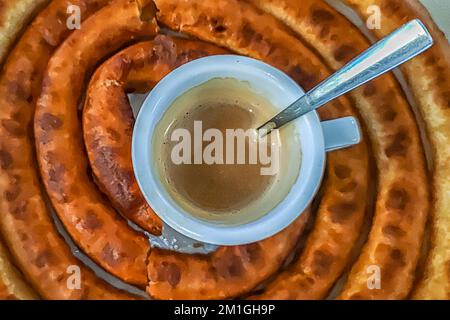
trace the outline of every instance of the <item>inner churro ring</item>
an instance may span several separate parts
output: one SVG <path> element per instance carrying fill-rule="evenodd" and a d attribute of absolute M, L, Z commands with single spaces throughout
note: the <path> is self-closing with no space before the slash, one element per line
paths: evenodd
<path fill-rule="evenodd" d="M 134 119 L 126 94 L 126 90 L 136 91 L 140 90 L 147 91 L 166 74 L 178 66 L 194 59 L 209 55 L 227 53 L 222 49 L 203 42 L 169 38 L 165 36 L 159 36 L 152 42 L 144 42 L 128 48 L 113 57 L 101 66 L 91 80 L 83 113 L 83 122 L 86 147 L 90 158 L 91 166 L 99 184 L 103 186 L 112 186 L 111 178 L 119 176 L 123 177 L 133 172 L 130 153 L 131 147 L 131 135 Z M 249 291 L 275 272 L 294 248 L 298 238 L 307 222 L 308 214 L 303 214 L 298 221 L 276 236 L 261 242 L 245 246 L 224 247 L 206 257 L 179 254 L 153 249 L 150 255 L 148 268 L 150 283 L 148 290 L 151 295 L 157 298 L 193 299 L 230 298 Z M 143 196 L 133 185 L 137 185 L 134 176 L 130 175 L 128 179 L 122 180 L 130 195 L 123 198 L 124 193 L 112 192 L 107 194 L 113 203 L 123 203 L 122 208 L 133 208 L 132 202 L 145 203 Z"/>
<path fill-rule="evenodd" d="M 133 119 L 126 92 L 150 90 L 160 78 L 176 67 L 195 58 L 230 51 L 260 59 L 286 72 L 307 91 L 369 45 L 362 33 L 343 16 L 321 0 L 296 1 L 282 0 L 220 0 L 216 1 L 156 0 L 157 20 L 151 0 L 86 0 L 70 1 L 81 9 L 83 22 L 79 30 L 68 30 L 66 24 L 68 1 L 53 0 L 35 19 L 11 51 L 0 76 L 0 164 L 0 232 L 14 263 L 25 276 L 24 281 L 9 271 L 0 275 L 0 291 L 6 282 L 17 282 L 21 290 L 7 293 L 13 298 L 30 298 L 34 295 L 24 285 L 25 280 L 44 299 L 113 299 L 134 298 L 129 294 L 113 290 L 74 258 L 57 232 L 46 207 L 46 194 L 68 233 L 83 252 L 105 270 L 126 282 L 144 288 L 155 299 L 202 299 L 235 298 L 250 293 L 252 298 L 299 299 L 325 298 L 339 277 L 351 269 L 343 287 L 334 287 L 340 298 L 407 298 L 414 289 L 416 298 L 449 298 L 448 251 L 448 169 L 447 141 L 448 103 L 449 45 L 415 0 L 399 3 L 392 0 L 346 1 L 363 17 L 372 2 L 387 12 L 396 13 L 382 18 L 387 22 L 375 35 L 382 36 L 408 20 L 419 16 L 427 25 L 438 43 L 435 47 L 402 67 L 426 126 L 434 165 L 433 180 L 428 179 L 423 148 L 415 118 L 401 89 L 392 75 L 386 75 L 319 111 L 322 119 L 359 115 L 367 134 L 362 144 L 329 154 L 326 179 L 312 215 L 316 219 L 297 256 L 284 268 L 286 257 L 293 251 L 305 226 L 307 214 L 278 235 L 253 245 L 221 248 L 209 256 L 184 255 L 150 248 L 144 235 L 128 227 L 118 212 L 152 233 L 160 232 L 160 222 L 142 198 L 133 176 L 129 150 Z M 433 214 L 433 236 L 424 276 L 417 270 L 427 217 L 430 210 Z M 156 23 L 211 44 L 159 35 L 155 40 L 134 45 L 114 55 L 120 49 L 144 38 L 152 38 L 159 32 Z M 83 275 L 82 292 L 67 288 L 67 266 L 80 265 Z M 111 55 L 94 75 L 87 90 L 82 132 L 81 119 L 77 109 L 94 68 Z M 381 288 L 369 288 L 367 269 L 374 266 L 381 270 Z M 358 243 L 364 240 L 363 224 L 366 211 L 370 212 L 375 198 L 373 219 L 368 237 L 361 249 Z M 369 154 L 373 155 L 376 170 L 370 170 Z M 11 34 L 18 34 L 18 23 L 16 27 L 10 27 Z M 412 287 L 421 278 L 418 288 Z M 34 140 L 31 125 L 35 125 Z"/>

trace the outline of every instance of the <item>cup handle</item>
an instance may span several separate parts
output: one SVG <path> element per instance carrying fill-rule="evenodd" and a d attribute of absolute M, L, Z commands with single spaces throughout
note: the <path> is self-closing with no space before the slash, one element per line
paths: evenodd
<path fill-rule="evenodd" d="M 327 152 L 336 150 L 346 148 L 359 143 L 361 140 L 361 135 L 359 126 L 358 121 L 355 117 L 350 116 L 337 119 L 326 121 L 321 122 L 321 124 L 324 136 L 325 146 L 325 151 Z"/>

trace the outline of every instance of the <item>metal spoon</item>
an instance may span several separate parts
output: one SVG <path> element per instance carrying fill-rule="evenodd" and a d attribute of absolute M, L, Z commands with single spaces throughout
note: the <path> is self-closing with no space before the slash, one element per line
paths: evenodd
<path fill-rule="evenodd" d="M 324 105 L 334 99 L 395 68 L 431 47 L 433 43 L 433 39 L 425 27 L 420 20 L 416 19 L 409 22 L 398 29 L 372 46 L 367 50 L 355 58 L 342 68 L 311 90 L 259 128 L 261 135 L 265 135 L 291 121 Z"/>

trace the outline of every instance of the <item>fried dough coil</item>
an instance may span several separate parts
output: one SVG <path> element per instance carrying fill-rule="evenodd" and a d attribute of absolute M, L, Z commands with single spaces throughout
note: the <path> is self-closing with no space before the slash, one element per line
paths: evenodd
<path fill-rule="evenodd" d="M 10 48 L 14 43 L 18 35 L 31 19 L 34 14 L 40 9 L 47 4 L 51 0 L 3 0 L 0 5 L 0 65 L 2 64 L 7 55 Z"/>
<path fill-rule="evenodd" d="M 263 298 L 318 298 L 324 296 L 346 265 L 351 249 L 359 235 L 365 211 L 369 176 L 367 146 L 363 143 L 350 149 L 334 152 L 329 155 L 329 178 L 326 189 L 326 195 L 320 208 L 315 228 L 310 237 L 304 258 L 293 267 L 292 276 L 285 274 L 279 286 L 275 285 Z M 281 23 L 271 16 L 263 13 L 249 4 L 235 1 L 226 1 L 204 2 L 156 0 L 160 20 L 170 27 L 193 35 L 205 40 L 215 42 L 236 51 L 265 61 L 287 72 L 306 89 L 310 89 L 329 74 L 329 71 L 314 54 L 289 33 Z M 347 100 L 343 98 L 320 110 L 322 117 L 329 118 L 352 114 L 351 107 Z M 226 14 L 233 11 L 232 15 Z"/>
<path fill-rule="evenodd" d="M 432 148 L 434 166 L 433 175 L 433 199 L 432 236 L 429 255 L 424 277 L 415 291 L 413 297 L 419 299 L 450 299 L 450 166 L 450 50 L 448 41 L 435 24 L 425 9 L 418 1 L 410 0 L 403 1 L 385 0 L 343 0 L 352 6 L 364 19 L 368 18 L 367 9 L 371 4 L 380 7 L 381 17 L 381 29 L 371 30 L 378 37 L 383 37 L 411 19 L 420 18 L 426 25 L 433 37 L 434 43 L 433 47 L 400 67 L 404 75 L 423 118 L 425 123 Z M 408 229 L 408 233 L 413 233 Z"/>
<path fill-rule="evenodd" d="M 98 69 L 91 81 L 83 114 L 84 133 L 86 146 L 94 173 L 102 171 L 96 175 L 101 185 L 108 185 L 112 176 L 123 176 L 133 170 L 130 156 L 132 127 L 134 121 L 130 105 L 126 96 L 126 88 L 133 89 L 135 85 L 146 92 L 166 74 L 178 66 L 191 60 L 209 55 L 228 53 L 227 51 L 206 43 L 179 39 L 159 35 L 154 42 L 142 43 L 126 49 L 109 60 Z M 148 291 L 153 297 L 161 299 L 214 299 L 234 297 L 250 290 L 274 273 L 293 249 L 305 225 L 309 214 L 305 213 L 291 226 L 274 237 L 258 243 L 244 246 L 224 247 L 208 256 L 179 254 L 153 249 L 149 259 L 148 269 L 150 281 Z M 120 201 L 138 198 L 141 203 L 146 203 L 140 192 Z M 126 181 L 125 189 L 132 190 L 131 186 L 136 183 L 133 176 Z M 113 203 L 118 201 L 114 198 L 122 195 L 115 193 L 111 195 Z M 111 152 L 102 152 L 106 149 Z"/>
<path fill-rule="evenodd" d="M 149 0 L 116 0 L 83 23 L 80 30 L 75 31 L 59 48 L 50 60 L 45 74 L 41 94 L 37 103 L 34 125 L 36 141 L 38 161 L 42 178 L 54 208 L 70 235 L 81 249 L 104 269 L 126 282 L 140 286 L 147 285 L 146 268 L 146 261 L 149 245 L 146 237 L 130 228 L 124 220 L 120 218 L 98 190 L 88 173 L 88 165 L 82 139 L 81 125 L 78 118 L 78 106 L 80 102 L 85 79 L 93 67 L 106 56 L 135 38 L 154 35 L 157 28 L 154 17 L 148 9 L 152 9 L 153 3 Z"/>
<path fill-rule="evenodd" d="M 10 261 L 10 257 L 6 249 L 0 241 L 0 300 L 34 300 L 39 298 L 35 293 L 24 280 L 20 274 L 12 264 Z"/>
<path fill-rule="evenodd" d="M 39 95 L 44 72 L 48 61 L 55 50 L 70 32 L 63 21 L 69 4 L 79 5 L 83 20 L 105 5 L 111 0 L 55 0 L 35 19 L 11 53 L 3 68 L 0 78 L 0 158 L 0 227 L 2 235 L 17 265 L 30 283 L 44 299 L 129 299 L 134 297 L 115 289 L 99 279 L 87 268 L 73 256 L 69 248 L 56 229 L 46 206 L 39 182 L 34 151 L 32 123 L 36 100 Z M 81 281 L 80 288 L 69 289 L 68 281 L 71 275 L 69 267 L 80 267 Z"/>
<path fill-rule="evenodd" d="M 130 48 L 112 58 L 95 73 L 91 80 L 83 113 L 83 125 L 84 139 L 91 166 L 97 183 L 106 194 L 119 212 L 146 230 L 156 233 L 161 230 L 161 222 L 147 203 L 140 190 L 134 176 L 131 155 L 131 142 L 134 120 L 131 108 L 125 92 L 127 87 L 133 91 L 148 91 L 164 76 L 174 68 L 190 60 L 210 54 L 225 54 L 225 50 L 204 43 L 178 40 L 173 41 L 165 37 L 159 37 L 154 43 L 147 43 Z M 131 78 L 127 80 L 129 73 L 134 71 Z"/>
<path fill-rule="evenodd" d="M 152 296 L 159 299 L 223 299 L 237 297 L 250 291 L 278 270 L 295 246 L 310 216 L 310 209 L 306 209 L 301 216 L 285 229 L 279 233 L 262 241 L 246 245 L 221 247 L 215 252 L 207 256 L 181 254 L 157 249 L 152 250 L 149 258 L 148 271 L 150 283 L 146 291 Z"/>
<path fill-rule="evenodd" d="M 0 65 L 2 64 L 11 46 L 16 40 L 20 32 L 40 6 L 48 2 L 48 0 L 30 0 L 16 1 L 9 0 L 1 2 L 0 17 Z M 36 299 L 36 295 L 17 272 L 11 262 L 8 254 L 2 243 L 0 243 L 0 300 L 9 299 L 26 299 L 24 300 Z"/>
<path fill-rule="evenodd" d="M 361 298 L 398 299 L 405 298 L 412 288 L 416 266 L 420 253 L 427 215 L 429 211 L 429 191 L 423 152 L 417 127 L 412 112 L 398 84 L 392 75 L 388 74 L 359 89 L 352 91 L 349 95 L 359 109 L 367 125 L 374 150 L 379 175 L 378 180 L 378 192 L 373 223 L 368 240 L 350 274 L 341 298 Z M 369 46 L 368 40 L 344 17 L 322 1 L 303 1 L 299 3 L 287 0 L 276 1 L 268 0 L 253 0 L 257 5 L 274 14 L 289 25 L 310 45 L 315 48 L 327 63 L 334 69 L 338 69 Z M 380 267 L 381 279 L 381 289 L 370 289 L 367 283 L 371 274 L 371 266 Z"/>

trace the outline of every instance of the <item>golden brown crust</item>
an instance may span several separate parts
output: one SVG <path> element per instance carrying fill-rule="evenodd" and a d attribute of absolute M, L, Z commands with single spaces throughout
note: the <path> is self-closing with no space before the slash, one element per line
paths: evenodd
<path fill-rule="evenodd" d="M 207 256 L 201 256 L 172 253 L 157 249 L 153 249 L 149 258 L 148 271 L 150 283 L 146 291 L 153 297 L 159 299 L 224 299 L 241 296 L 253 289 L 279 269 L 288 255 L 294 249 L 299 237 L 302 233 L 310 216 L 310 210 L 306 209 L 301 216 L 284 230 L 277 234 L 262 241 L 246 245 L 221 247 L 215 252 Z"/>
<path fill-rule="evenodd" d="M 101 185 L 111 184 L 110 176 L 125 174 L 116 171 L 132 172 L 132 166 L 130 157 L 131 135 L 133 120 L 130 106 L 125 93 L 125 88 L 147 91 L 166 74 L 178 66 L 191 60 L 209 55 L 227 53 L 227 51 L 206 43 L 159 36 L 152 42 L 141 43 L 126 49 L 106 62 L 96 73 L 91 81 L 83 115 L 86 146 L 91 158 L 91 162 L 94 172 L 104 171 L 97 178 Z M 216 252 L 208 256 L 193 256 L 153 249 L 149 259 L 148 269 L 150 280 L 148 291 L 153 297 L 161 299 L 214 299 L 234 297 L 250 290 L 274 273 L 292 250 L 307 221 L 308 213 L 304 213 L 296 223 L 272 238 L 252 245 L 221 248 Z M 109 160 L 105 158 L 105 152 L 99 152 L 104 148 L 111 150 L 108 154 Z M 133 177 L 125 187 L 129 190 L 131 185 L 136 183 Z M 134 193 L 133 197 L 145 201 L 140 193 Z M 107 160 L 109 165 L 99 167 L 97 163 L 103 163 Z M 124 199 L 114 199 L 118 194 L 111 194 L 113 202 Z M 112 130 L 115 130 L 114 139 L 110 139 Z M 119 141 L 123 152 L 117 148 Z M 112 173 L 107 168 L 114 168 Z"/>
<path fill-rule="evenodd" d="M 0 300 L 33 300 L 38 299 L 37 295 L 29 286 L 24 280 L 21 275 L 12 264 L 10 260 L 10 257 L 2 243 L 0 241 Z"/>
<path fill-rule="evenodd" d="M 378 193 L 373 223 L 369 238 L 349 276 L 341 298 L 367 298 L 393 299 L 406 298 L 413 284 L 415 270 L 420 252 L 426 219 L 429 209 L 429 193 L 422 148 L 415 120 L 406 100 L 392 75 L 386 75 L 349 94 L 359 110 L 369 130 L 379 175 L 378 180 Z M 256 4 L 279 17 L 291 27 L 310 45 L 315 48 L 327 63 L 334 69 L 338 69 L 370 45 L 359 31 L 341 15 L 322 1 L 308 1 L 297 2 L 286 0 L 277 1 L 267 0 L 253 0 Z M 374 265 L 381 269 L 381 289 L 372 290 L 368 288 L 367 282 L 370 275 L 369 268 Z"/>
<path fill-rule="evenodd" d="M 302 298 L 311 298 L 324 296 L 345 266 L 345 261 L 359 233 L 365 211 L 368 179 L 368 157 L 367 144 L 363 143 L 355 147 L 330 154 L 328 172 L 330 176 L 326 188 L 326 195 L 320 209 L 316 227 L 307 246 L 307 254 L 302 262 L 297 262 L 293 268 L 292 276 L 286 273 L 279 278 L 263 298 Z M 290 34 L 276 19 L 259 11 L 251 5 L 234 1 L 218 1 L 211 3 L 197 1 L 191 6 L 193 2 L 158 0 L 159 16 L 162 22 L 172 28 L 178 29 L 208 41 L 216 42 L 235 51 L 261 59 L 287 72 L 305 88 L 309 89 L 327 76 L 329 71 L 315 55 Z M 339 99 L 320 111 L 323 118 L 331 118 L 353 114 L 347 99 Z M 314 277 L 315 286 L 309 285 L 313 292 L 298 290 Z M 340 244 L 339 233 L 346 234 L 346 239 Z M 324 266 L 320 259 L 331 262 L 320 270 L 316 267 Z M 329 273 L 329 277 L 320 279 L 320 272 Z M 283 294 L 289 290 L 289 297 Z M 339 250 L 335 256 L 333 250 Z"/>
<path fill-rule="evenodd" d="M 8 58 L 0 78 L 0 164 L 0 226 L 3 237 L 17 265 L 30 283 L 44 299 L 129 299 L 134 297 L 118 291 L 99 279 L 79 261 L 74 258 L 69 248 L 59 234 L 47 209 L 37 173 L 32 127 L 32 121 L 36 100 L 39 95 L 43 76 L 47 63 L 55 49 L 67 36 L 70 32 L 60 20 L 66 13 L 69 3 L 80 5 L 82 18 L 86 18 L 111 0 L 56 0 L 41 13 L 27 30 Z M 81 289 L 69 289 L 67 283 L 71 274 L 67 271 L 70 266 L 79 266 L 81 273 Z"/>
<path fill-rule="evenodd" d="M 147 282 L 145 266 L 149 245 L 146 237 L 130 228 L 117 214 L 105 200 L 93 182 L 88 172 L 87 158 L 82 141 L 81 126 L 78 120 L 78 105 L 81 99 L 84 81 L 92 68 L 107 55 L 138 37 L 155 35 L 156 29 L 155 18 L 141 19 L 141 4 L 136 0 L 117 0 L 90 18 L 62 44 L 50 60 L 44 76 L 42 91 L 37 103 L 34 123 L 38 160 L 43 181 L 54 208 L 70 235 L 83 251 L 106 270 L 124 281 L 144 287 Z M 153 4 L 150 0 L 142 1 L 143 6 Z"/>
<path fill-rule="evenodd" d="M 450 299 L 450 191 L 450 50 L 449 43 L 430 17 L 425 8 L 416 0 L 397 1 L 391 0 L 346 0 L 345 2 L 353 6 L 362 18 L 367 18 L 367 6 L 372 5 L 378 5 L 381 11 L 381 29 L 376 29 L 372 32 L 378 37 L 383 37 L 411 19 L 419 18 L 424 22 L 434 39 L 434 46 L 429 50 L 405 64 L 401 68 L 424 120 L 432 147 L 434 167 L 433 176 L 433 195 L 432 238 L 429 256 L 424 276 L 415 291 L 413 297 L 419 299 Z"/>
<path fill-rule="evenodd" d="M 324 79 L 328 73 L 322 67 L 322 63 L 293 36 L 288 32 L 286 27 L 276 19 L 267 15 L 246 3 L 235 0 L 228 1 L 222 0 L 215 1 L 161 0 L 155 0 L 158 10 L 158 20 L 171 28 L 197 37 L 203 40 L 228 48 L 240 54 L 249 56 L 264 61 L 289 73 L 307 90 L 312 88 L 320 79 Z M 264 23 L 255 23 L 258 18 L 264 19 Z M 278 46 L 284 43 L 283 48 Z M 295 58 L 290 60 L 287 56 Z M 305 72 L 308 67 L 310 72 Z"/>
<path fill-rule="evenodd" d="M 35 13 L 45 6 L 51 0 L 1 0 L 0 3 L 0 65 L 2 64 L 7 55 L 9 50 L 16 40 L 23 28 L 25 28 Z"/>

